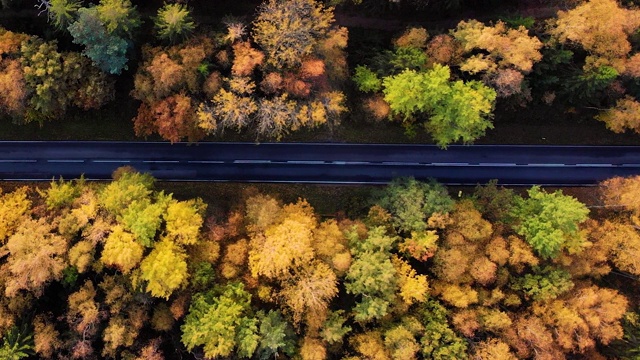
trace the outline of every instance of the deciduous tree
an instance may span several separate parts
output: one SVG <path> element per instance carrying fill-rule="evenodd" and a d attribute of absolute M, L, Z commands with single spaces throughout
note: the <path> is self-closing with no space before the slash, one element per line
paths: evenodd
<path fill-rule="evenodd" d="M 611 130 L 617 133 L 622 133 L 627 130 L 631 130 L 637 133 L 640 133 L 640 119 L 638 115 L 640 111 L 640 103 L 631 96 L 626 96 L 616 102 L 615 106 L 602 112 L 595 117 L 596 119 L 604 122 L 609 130 Z"/>
<path fill-rule="evenodd" d="M 382 196 L 377 202 L 381 206 L 390 212 L 392 216 L 392 222 L 399 230 L 407 232 L 415 231 L 419 232 L 427 229 L 427 219 L 435 213 L 447 213 L 453 209 L 453 201 L 449 196 L 445 188 L 440 184 L 433 182 L 430 183 L 420 182 L 412 178 L 400 178 L 394 180 L 390 185 L 386 187 Z"/>
<path fill-rule="evenodd" d="M 235 349 L 237 357 L 251 357 L 259 344 L 258 327 L 258 320 L 250 316 L 250 308 L 251 295 L 244 290 L 244 286 L 240 283 L 233 283 L 224 286 L 218 287 L 206 293 L 195 294 L 190 305 L 188 314 L 181 328 L 182 334 L 181 340 L 190 352 L 197 346 L 202 346 L 206 357 L 229 356 Z"/>
<path fill-rule="evenodd" d="M 45 285 L 52 281 L 61 279 L 63 270 L 67 267 L 65 256 L 68 246 L 67 241 L 59 235 L 54 233 L 52 227 L 44 217 L 38 220 L 26 219 L 21 222 L 16 232 L 10 236 L 6 244 L 9 255 L 4 266 L 9 275 L 6 281 L 5 296 L 14 297 L 21 291 L 27 291 L 39 296 L 43 293 Z"/>
<path fill-rule="evenodd" d="M 142 259 L 144 249 L 142 245 L 135 241 L 134 235 L 125 231 L 120 225 L 116 225 L 105 241 L 104 248 L 101 255 L 101 260 L 105 265 L 115 267 L 123 273 L 126 274 L 130 273 L 135 268 L 136 268 Z"/>
<path fill-rule="evenodd" d="M 590 54 L 585 61 L 585 71 L 604 65 L 613 66 L 619 73 L 624 70 L 624 60 L 632 48 L 628 37 L 635 32 L 640 25 L 640 10 L 622 8 L 615 0 L 589 0 L 568 11 L 558 11 L 558 18 L 549 29 L 549 33 L 562 42 L 569 42 L 578 44 Z"/>
<path fill-rule="evenodd" d="M 553 258 L 558 256 L 559 252 L 567 248 L 576 248 L 582 242 L 582 236 L 579 230 L 579 224 L 586 220 L 589 212 L 585 205 L 570 196 L 563 195 L 560 190 L 553 193 L 546 193 L 537 186 L 533 186 L 528 192 L 529 197 L 525 199 L 520 197 L 516 197 L 512 213 L 516 222 L 514 228 L 518 234 L 523 235 L 528 243 L 544 258 Z"/>
<path fill-rule="evenodd" d="M 444 147 L 452 142 L 460 140 L 464 142 L 470 142 L 483 135 L 487 128 L 492 128 L 492 123 L 488 120 L 491 116 L 496 95 L 495 91 L 476 81 L 472 81 L 465 83 L 459 80 L 454 82 L 449 82 L 450 72 L 448 67 L 435 64 L 433 69 L 423 72 L 417 72 L 413 70 L 406 70 L 397 75 L 383 78 L 383 91 L 385 99 L 394 115 L 402 116 L 405 126 L 411 127 L 419 114 L 429 114 L 429 119 L 425 125 L 438 144 Z"/>
<path fill-rule="evenodd" d="M 332 8 L 326 8 L 321 4 L 313 0 L 296 0 L 292 1 L 268 0 L 259 7 L 258 15 L 253 24 L 252 38 L 266 53 L 266 63 L 279 68 L 293 68 L 301 64 L 301 60 L 306 56 L 312 53 L 319 40 L 326 36 L 334 21 Z"/>
<path fill-rule="evenodd" d="M 186 256 L 183 250 L 176 244 L 170 240 L 166 239 L 156 244 L 153 250 L 144 259 L 140 264 L 140 279 L 146 282 L 146 291 L 153 296 L 161 298 L 168 299 L 173 292 L 186 284 L 188 275 Z"/>

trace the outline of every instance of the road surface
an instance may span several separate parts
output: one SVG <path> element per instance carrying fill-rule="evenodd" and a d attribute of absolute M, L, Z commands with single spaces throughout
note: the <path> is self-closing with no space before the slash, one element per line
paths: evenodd
<path fill-rule="evenodd" d="M 0 180 L 50 180 L 54 177 L 75 178 L 83 174 L 88 179 L 109 179 L 111 174 L 117 167 L 128 165 L 162 180 L 197 181 L 215 181 L 380 184 L 389 182 L 393 177 L 410 176 L 420 179 L 434 178 L 442 183 L 472 185 L 494 179 L 505 185 L 591 185 L 614 176 L 640 175 L 640 147 L 528 146 L 494 146 L 490 145 L 452 146 L 445 150 L 429 145 L 383 145 L 324 143 L 200 143 L 196 144 L 155 142 L 0 142 Z"/>

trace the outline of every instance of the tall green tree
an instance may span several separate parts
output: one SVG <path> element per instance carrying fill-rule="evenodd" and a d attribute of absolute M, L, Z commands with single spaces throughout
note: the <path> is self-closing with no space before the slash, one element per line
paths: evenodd
<path fill-rule="evenodd" d="M 424 125 L 439 146 L 445 147 L 452 142 L 461 141 L 468 143 L 484 135 L 485 131 L 494 127 L 490 121 L 497 92 L 477 81 L 464 82 L 460 80 L 453 82 L 449 81 L 450 75 L 449 67 L 436 64 L 432 69 L 425 72 L 418 72 L 414 70 L 406 70 L 397 75 L 383 78 L 383 86 L 384 100 L 389 104 L 392 114 L 402 117 L 404 126 L 411 130 L 419 116 L 427 116 L 427 120 Z"/>
<path fill-rule="evenodd" d="M 206 293 L 195 294 L 190 305 L 188 314 L 181 328 L 182 332 L 181 340 L 190 352 L 197 346 L 202 346 L 206 357 L 211 358 L 229 356 L 235 352 L 236 356 L 244 358 L 250 358 L 257 348 L 259 343 L 258 326 L 258 320 L 251 315 L 251 296 L 240 282 L 214 288 Z"/>
<path fill-rule="evenodd" d="M 387 315 L 395 299 L 395 293 L 397 286 L 396 270 L 391 260 L 391 249 L 397 238 L 386 235 L 384 227 L 377 227 L 370 230 L 366 239 L 360 241 L 356 236 L 352 240 L 352 249 L 355 253 L 355 258 L 345 277 L 345 286 L 348 293 L 352 294 L 356 297 L 357 302 L 353 309 L 355 321 L 367 322 Z"/>
<path fill-rule="evenodd" d="M 384 190 L 383 194 L 376 202 L 388 211 L 392 216 L 392 223 L 401 231 L 409 233 L 413 231 L 417 232 L 421 232 L 427 229 L 427 221 L 429 217 L 435 213 L 445 214 L 449 212 L 453 209 L 454 202 L 448 194 L 445 187 L 435 182 L 426 183 L 418 181 L 413 178 L 399 178 L 393 180 Z"/>
<path fill-rule="evenodd" d="M 528 190 L 528 198 L 516 197 L 511 213 L 514 219 L 514 228 L 518 234 L 522 235 L 538 254 L 544 258 L 554 258 L 563 250 L 568 248 L 579 249 L 583 240 L 579 230 L 579 224 L 586 220 L 589 212 L 586 206 L 571 196 L 563 195 L 561 190 L 551 193 L 541 190 L 539 186 L 535 186 Z"/>
<path fill-rule="evenodd" d="M 100 14 L 97 7 L 83 8 L 78 10 L 78 17 L 77 21 L 69 25 L 68 29 L 73 38 L 74 43 L 84 46 L 83 54 L 90 58 L 96 66 L 105 72 L 111 74 L 118 74 L 127 69 L 127 53 L 129 46 L 129 42 L 124 38 L 114 34 L 109 33 L 107 29 L 100 19 Z"/>

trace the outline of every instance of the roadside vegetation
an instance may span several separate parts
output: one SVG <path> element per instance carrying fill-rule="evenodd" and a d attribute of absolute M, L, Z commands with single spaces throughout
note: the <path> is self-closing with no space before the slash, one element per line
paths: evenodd
<path fill-rule="evenodd" d="M 40 358 L 69 359 L 119 358 L 136 359 L 207 358 L 408 359 L 429 358 L 530 359 L 586 357 L 632 358 L 638 350 L 637 287 L 627 285 L 640 275 L 637 190 L 640 178 L 612 178 L 598 187 L 603 207 L 594 212 L 574 197 L 535 186 L 519 193 L 490 184 L 452 197 L 442 184 L 399 178 L 386 187 L 359 193 L 357 206 L 319 215 L 310 202 L 300 197 L 290 202 L 249 187 L 223 204 L 163 191 L 152 177 L 129 168 L 119 168 L 109 183 L 88 183 L 81 179 L 29 186 L 17 186 L 0 194 L 0 304 L 3 359 Z"/>
<path fill-rule="evenodd" d="M 7 139 L 136 139 L 179 141 L 215 140 L 286 141 L 419 142 L 439 144 L 509 142 L 504 136 L 520 126 L 532 135 L 514 136 L 513 143 L 541 143 L 555 135 L 554 124 L 562 135 L 574 122 L 584 144 L 596 138 L 597 131 L 610 144 L 635 142 L 637 129 L 637 81 L 639 10 L 612 0 L 597 0 L 539 4 L 556 10 L 540 18 L 482 13 L 481 21 L 467 16 L 448 28 L 414 24 L 401 31 L 368 31 L 355 27 L 349 29 L 336 23 L 334 4 L 342 11 L 405 17 L 407 11 L 431 13 L 431 20 L 438 24 L 433 14 L 445 15 L 474 6 L 463 2 L 449 1 L 436 5 L 429 2 L 405 1 L 392 6 L 378 0 L 357 3 L 326 4 L 312 0 L 256 2 L 254 12 L 228 5 L 232 14 L 200 4 L 137 5 L 128 0 L 100 0 L 94 4 L 68 0 L 39 0 L 40 8 L 31 11 L 43 27 L 36 34 L 26 33 L 9 18 L 3 20 L 8 26 L 0 31 L 0 108 L 5 124 L 0 135 Z M 3 1 L 6 11 L 30 7 L 23 0 Z M 209 17 L 193 15 L 194 6 L 212 12 Z M 627 136 L 611 136 L 605 128 L 617 133 L 627 132 Z"/>

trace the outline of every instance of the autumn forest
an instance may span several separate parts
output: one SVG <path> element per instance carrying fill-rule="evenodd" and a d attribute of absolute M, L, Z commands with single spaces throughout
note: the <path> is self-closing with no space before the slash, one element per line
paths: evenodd
<path fill-rule="evenodd" d="M 84 179 L 54 179 L 49 183 L 0 183 L 0 360 L 8 359 L 295 359 L 299 360 L 524 359 L 640 359 L 640 177 L 610 179 L 583 190 L 593 201 L 580 201 L 566 189 L 504 188 L 497 181 L 464 190 L 404 177 L 356 196 L 356 187 L 345 189 L 338 207 L 329 205 L 330 192 L 308 201 L 301 195 L 286 197 L 258 186 L 238 186 L 225 195 L 205 196 L 183 184 L 171 188 L 130 167 L 121 167 L 108 182 L 91 182 Z M 99 139 L 86 124 L 99 118 L 109 140 L 129 140 L 127 130 L 140 141 L 289 141 L 303 132 L 305 141 L 353 141 L 348 132 L 356 129 L 357 141 L 374 142 L 374 130 L 386 125 L 391 141 L 422 141 L 443 147 L 493 138 L 489 132 L 502 112 L 535 113 L 545 108 L 578 120 L 566 138 L 591 123 L 602 124 L 602 136 L 640 133 L 640 4 L 632 0 L 441 0 L 263 0 L 247 1 L 23 0 L 0 0 L 0 139 L 28 140 L 57 126 L 66 129 L 49 140 Z M 378 24 L 369 29 L 336 21 L 337 14 Z M 531 3 L 547 11 L 541 16 L 520 15 Z M 383 25 L 394 19 L 403 23 L 399 29 Z M 69 117 L 81 120 L 69 126 Z"/>

